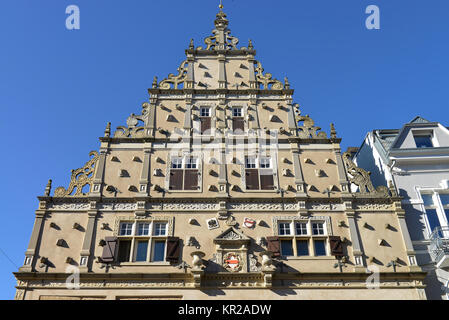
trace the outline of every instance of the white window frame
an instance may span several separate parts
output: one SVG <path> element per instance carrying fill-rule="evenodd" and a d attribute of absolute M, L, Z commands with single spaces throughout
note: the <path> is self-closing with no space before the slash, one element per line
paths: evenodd
<path fill-rule="evenodd" d="M 211 107 L 207 106 L 201 106 L 200 109 L 200 117 L 211 117 Z"/>
<path fill-rule="evenodd" d="M 233 118 L 235 117 L 239 117 L 237 118 L 243 117 L 244 112 L 243 111 L 243 107 L 232 107 L 232 116 Z"/>

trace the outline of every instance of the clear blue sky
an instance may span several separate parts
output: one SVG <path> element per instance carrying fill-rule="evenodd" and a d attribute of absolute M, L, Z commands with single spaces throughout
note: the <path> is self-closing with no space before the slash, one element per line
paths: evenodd
<path fill-rule="evenodd" d="M 54 187 L 68 185 L 71 171 L 87 162 L 89 150 L 97 150 L 107 122 L 111 121 L 114 128 L 125 123 L 129 114 L 141 112 L 141 103 L 148 99 L 147 90 L 156 74 L 160 79 L 175 72 L 192 37 L 197 45 L 211 33 L 219 0 L 161 1 L 137 0 L 0 0 L 0 126 L 3 138 L 0 162 L 2 170 L 0 188 L 3 227 L 0 236 L 0 299 L 12 299 L 15 293 L 13 272 L 22 264 L 34 221 L 34 212 L 39 204 L 35 196 L 42 195 L 48 179 L 53 179 Z M 359 146 L 368 130 L 379 128 L 398 128 L 418 115 L 448 125 L 449 105 L 449 1 L 445 0 L 341 0 L 276 0 L 223 0 L 232 32 L 245 46 L 250 37 L 265 69 L 279 79 L 288 76 L 303 114 L 308 114 L 329 133 L 329 123 L 334 122 L 339 136 L 343 138 L 342 147 Z M 70 31 L 65 28 L 65 8 L 72 3 L 78 5 L 81 12 L 81 30 Z M 379 5 L 381 13 L 381 30 L 365 29 L 365 8 L 371 4 Z"/>

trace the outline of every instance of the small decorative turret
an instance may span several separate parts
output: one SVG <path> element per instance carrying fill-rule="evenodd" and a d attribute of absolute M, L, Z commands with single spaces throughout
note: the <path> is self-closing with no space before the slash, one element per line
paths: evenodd
<path fill-rule="evenodd" d="M 51 189 L 52 185 L 52 181 L 53 180 L 49 179 L 45 189 L 45 196 L 50 196 Z"/>
<path fill-rule="evenodd" d="M 255 49 L 254 48 L 253 43 L 252 45 L 252 41 L 250 38 L 248 44 L 248 49 L 251 50 Z"/>
<path fill-rule="evenodd" d="M 285 89 L 288 89 L 286 90 L 290 89 L 290 85 L 287 77 L 284 78 L 285 86 L 284 85 Z"/>
<path fill-rule="evenodd" d="M 158 84 L 158 80 L 157 76 L 155 76 L 152 83 L 152 88 L 157 88 Z"/>
<path fill-rule="evenodd" d="M 108 122 L 106 128 L 104 132 L 104 137 L 110 137 L 111 131 L 111 122 Z"/>
<path fill-rule="evenodd" d="M 337 138 L 337 134 L 333 123 L 330 124 L 331 128 L 331 139 L 335 139 Z"/>

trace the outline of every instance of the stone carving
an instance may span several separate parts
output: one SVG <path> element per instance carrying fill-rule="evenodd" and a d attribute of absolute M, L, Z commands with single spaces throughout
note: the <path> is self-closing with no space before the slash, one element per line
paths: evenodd
<path fill-rule="evenodd" d="M 215 28 L 212 32 L 213 35 L 205 38 L 204 43 L 206 44 L 206 48 L 198 47 L 197 50 L 237 50 L 237 44 L 239 43 L 239 39 L 230 35 L 231 30 L 227 28 L 229 21 L 226 14 L 220 9 L 220 12 L 216 16 L 215 23 Z"/>
<path fill-rule="evenodd" d="M 281 81 L 272 78 L 272 74 L 270 73 L 263 74 L 264 70 L 260 62 L 256 61 L 255 64 L 257 65 L 255 69 L 256 73 L 256 78 L 258 82 L 259 83 L 263 85 L 263 89 L 267 90 L 270 89 L 270 85 L 271 85 L 271 89 L 276 90 L 282 90 L 284 87 Z"/>
<path fill-rule="evenodd" d="M 227 233 L 220 237 L 220 239 L 225 240 L 239 240 L 243 238 L 238 234 L 231 230 Z"/>
<path fill-rule="evenodd" d="M 350 182 L 358 186 L 360 194 L 365 194 L 370 193 L 377 194 L 384 197 L 388 197 L 389 193 L 388 192 L 388 188 L 385 186 L 380 186 L 375 189 L 370 179 L 370 172 L 360 168 L 356 166 L 354 162 L 351 159 L 351 153 L 345 152 L 342 157 L 344 161 Z"/>
<path fill-rule="evenodd" d="M 186 66 L 188 63 L 187 59 L 181 63 L 180 67 L 178 67 L 177 72 L 178 70 L 178 75 L 173 75 L 175 74 L 170 73 L 166 79 L 162 80 L 159 84 L 159 88 L 164 89 L 172 89 L 171 85 L 173 85 L 173 89 L 178 89 L 179 84 L 183 84 L 187 77 L 187 71 L 188 71 Z"/>
<path fill-rule="evenodd" d="M 228 209 L 233 210 L 269 210 L 267 211 L 276 210 L 283 210 L 282 203 L 271 203 L 267 202 L 261 203 L 262 202 L 257 203 L 251 202 L 247 202 L 249 203 L 229 203 L 228 205 Z"/>
<path fill-rule="evenodd" d="M 216 210 L 217 208 L 217 204 L 215 203 L 204 203 L 198 202 L 200 203 L 186 202 L 181 202 L 175 203 L 171 202 L 169 203 L 164 203 L 163 206 L 164 210 L 186 210 L 190 211 L 201 210 Z"/>
<path fill-rule="evenodd" d="M 88 210 L 89 208 L 89 204 L 87 203 L 51 203 L 53 204 L 49 204 L 47 208 L 49 209 L 56 210 Z"/>
<path fill-rule="evenodd" d="M 252 272 L 259 272 L 261 269 L 258 265 L 257 257 L 253 254 L 250 254 L 248 255 L 249 259 L 249 271 Z"/>
<path fill-rule="evenodd" d="M 143 114 L 138 116 L 134 114 L 131 114 L 129 118 L 128 116 L 127 122 L 127 126 L 129 127 L 118 126 L 116 131 L 114 135 L 114 137 L 127 137 L 136 138 L 143 137 L 147 134 L 144 127 L 138 127 L 139 121 L 143 121 L 144 123 L 144 112 Z"/>
<path fill-rule="evenodd" d="M 300 112 L 299 107 L 296 103 L 295 107 L 296 109 L 296 121 L 299 122 L 303 122 L 303 125 L 298 127 L 299 131 L 298 134 L 300 138 L 311 139 L 309 138 L 316 139 L 327 139 L 327 136 L 325 132 L 317 132 L 322 129 L 321 128 L 314 125 L 314 120 L 309 117 L 309 115 L 301 116 L 301 110 Z"/>
<path fill-rule="evenodd" d="M 71 180 L 69 186 L 67 190 L 63 187 L 57 187 L 54 193 L 54 197 L 79 196 L 86 196 L 88 195 L 82 192 L 83 187 L 87 185 L 91 186 L 93 179 L 93 175 L 95 168 L 99 155 L 97 151 L 90 151 L 89 156 L 94 158 L 91 159 L 81 168 L 71 171 Z M 75 194 L 72 194 L 75 188 L 76 188 Z"/>

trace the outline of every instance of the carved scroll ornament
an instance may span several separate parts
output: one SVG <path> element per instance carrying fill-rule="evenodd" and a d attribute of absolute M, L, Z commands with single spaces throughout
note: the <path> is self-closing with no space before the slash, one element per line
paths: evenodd
<path fill-rule="evenodd" d="M 308 116 L 310 115 L 301 116 L 301 112 L 299 108 L 298 104 L 295 104 L 295 111 L 296 115 L 295 120 L 298 122 L 303 122 L 303 126 L 298 126 L 299 132 L 299 134 L 298 132 L 300 138 L 311 139 L 309 138 L 316 139 L 327 139 L 327 136 L 325 132 L 317 132 L 322 129 L 321 128 L 314 125 L 314 121 L 313 119 Z"/>
<path fill-rule="evenodd" d="M 257 61 L 255 62 L 256 66 L 255 70 L 256 72 L 256 78 L 258 82 L 259 83 L 263 85 L 263 89 L 267 90 L 270 89 L 270 85 L 271 85 L 271 89 L 276 90 L 280 90 L 284 89 L 284 86 L 280 80 L 274 79 L 271 73 L 267 73 L 263 74 L 264 70 L 260 62 Z"/>
<path fill-rule="evenodd" d="M 99 155 L 97 151 L 90 151 L 89 156 L 94 158 L 91 159 L 81 168 L 71 171 L 71 180 L 69 186 L 67 190 L 63 187 L 59 187 L 55 189 L 54 195 L 55 197 L 78 196 L 86 196 L 88 195 L 82 192 L 83 187 L 87 185 L 91 186 L 96 165 Z M 75 194 L 72 194 L 75 188 L 76 188 Z"/>
<path fill-rule="evenodd" d="M 173 75 L 175 74 L 170 73 L 166 79 L 162 80 L 159 84 L 159 88 L 164 89 L 171 89 L 173 84 L 173 89 L 178 89 L 179 84 L 183 84 L 187 77 L 187 67 L 188 61 L 186 60 L 181 63 L 180 67 L 178 67 L 177 72 L 178 70 L 178 75 Z"/>

